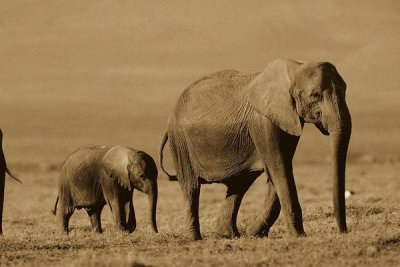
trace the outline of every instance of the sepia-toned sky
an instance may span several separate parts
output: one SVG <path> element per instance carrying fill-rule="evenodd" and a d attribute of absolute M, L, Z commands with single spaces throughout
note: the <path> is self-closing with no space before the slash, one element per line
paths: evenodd
<path fill-rule="evenodd" d="M 0 1 L 0 124 L 8 141 L 5 145 L 14 162 L 28 155 L 33 156 L 42 152 L 45 158 L 50 158 L 53 152 L 61 156 L 75 149 L 64 144 L 75 146 L 84 143 L 123 143 L 142 147 L 153 153 L 157 150 L 169 113 L 179 95 L 192 81 L 205 74 L 224 69 L 235 69 L 247 72 L 262 70 L 274 58 L 290 58 L 308 61 L 329 61 L 335 64 L 348 86 L 347 101 L 353 116 L 353 137 L 351 148 L 353 155 L 368 154 L 379 156 L 396 155 L 400 153 L 399 135 L 400 97 L 399 85 L 400 81 L 400 1 L 116 1 Z M 327 141 L 309 125 L 300 144 L 304 154 L 310 145 Z"/>

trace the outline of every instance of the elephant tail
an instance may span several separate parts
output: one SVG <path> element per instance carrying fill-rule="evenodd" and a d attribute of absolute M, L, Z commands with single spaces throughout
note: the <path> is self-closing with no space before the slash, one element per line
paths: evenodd
<path fill-rule="evenodd" d="M 22 181 L 14 174 L 6 167 L 6 173 L 12 178 L 22 184 Z"/>
<path fill-rule="evenodd" d="M 165 132 L 162 142 L 160 146 L 159 155 L 159 163 L 162 170 L 168 177 L 169 180 L 172 181 L 178 181 L 178 179 L 176 175 L 172 175 L 167 172 L 164 168 L 163 163 L 163 152 L 166 142 L 167 144 L 168 138 L 168 134 L 169 133 Z"/>
<path fill-rule="evenodd" d="M 57 211 L 57 207 L 59 199 L 59 196 L 57 196 L 54 207 L 55 208 L 51 211 L 53 215 L 56 215 Z"/>

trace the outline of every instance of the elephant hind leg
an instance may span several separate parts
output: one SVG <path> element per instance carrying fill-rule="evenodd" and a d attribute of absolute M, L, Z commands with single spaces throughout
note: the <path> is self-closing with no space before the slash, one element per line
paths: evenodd
<path fill-rule="evenodd" d="M 93 230 L 98 233 L 102 233 L 101 220 L 101 213 L 104 206 L 105 205 L 100 205 L 95 207 L 94 207 L 86 210 L 90 218 L 91 223 L 92 227 Z"/>
<path fill-rule="evenodd" d="M 259 172 L 255 172 L 236 177 L 232 177 L 225 183 L 227 187 L 227 191 L 225 201 L 221 208 L 218 218 L 216 222 L 216 230 L 217 234 L 227 238 L 231 238 L 240 237 L 240 234 L 237 228 L 237 217 L 240 206 L 244 195 L 248 190 L 255 180 L 260 174 Z"/>
<path fill-rule="evenodd" d="M 247 234 L 251 236 L 260 237 L 268 236 L 269 231 L 272 226 L 275 222 L 279 216 L 281 208 L 277 193 L 269 175 L 267 171 L 267 191 L 263 210 L 258 218 L 254 222 L 247 230 Z"/>
<path fill-rule="evenodd" d="M 74 207 L 73 202 L 68 193 L 69 192 L 60 192 L 59 194 L 60 198 L 59 200 L 58 211 L 57 211 L 59 218 L 61 226 L 61 232 L 63 233 L 68 234 L 69 228 L 69 221 L 73 213 L 75 208 Z"/>
<path fill-rule="evenodd" d="M 186 184 L 181 183 L 181 187 L 183 192 L 184 198 L 184 204 L 186 208 L 186 225 L 188 226 L 189 234 L 190 239 L 195 240 L 202 240 L 200 229 L 199 216 L 199 209 L 200 187 L 200 183 L 196 186 L 190 186 Z M 195 179 L 197 178 L 192 178 Z"/>
<path fill-rule="evenodd" d="M 185 220 L 188 230 L 189 238 L 193 240 L 202 240 L 200 229 L 199 216 L 199 205 L 200 191 L 201 185 L 199 181 L 199 177 L 195 175 L 190 159 L 186 144 L 183 140 L 176 141 L 173 136 L 170 141 L 172 155 L 174 159 L 175 165 L 178 175 L 178 181 L 180 185 L 183 195 L 183 199 L 186 212 Z"/>
<path fill-rule="evenodd" d="M 69 230 L 69 221 L 74 211 L 74 208 L 73 208 L 62 206 L 60 209 L 59 213 L 61 224 L 61 232 L 67 234 L 68 234 Z"/>
<path fill-rule="evenodd" d="M 193 240 L 202 240 L 200 229 L 199 214 L 199 208 L 200 190 L 201 186 L 198 180 L 194 175 L 190 177 L 180 175 L 179 177 L 184 177 L 190 181 L 186 181 L 179 179 L 179 181 L 183 195 L 184 204 L 186 212 L 185 220 L 188 230 L 189 238 Z"/>

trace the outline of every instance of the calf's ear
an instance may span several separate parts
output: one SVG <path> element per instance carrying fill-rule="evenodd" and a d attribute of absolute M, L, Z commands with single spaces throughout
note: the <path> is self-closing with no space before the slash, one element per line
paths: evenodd
<path fill-rule="evenodd" d="M 102 160 L 105 171 L 109 177 L 116 180 L 118 184 L 130 191 L 132 190 L 129 175 L 128 165 L 130 164 L 128 155 L 129 151 L 128 148 L 117 145 L 109 149 L 109 151 L 104 155 Z"/>

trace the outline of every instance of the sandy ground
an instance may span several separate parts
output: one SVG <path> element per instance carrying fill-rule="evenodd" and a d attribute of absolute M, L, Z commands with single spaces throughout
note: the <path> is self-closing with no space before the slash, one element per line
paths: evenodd
<path fill-rule="evenodd" d="M 182 201 L 178 184 L 167 180 L 165 176 L 159 176 L 158 235 L 152 232 L 147 220 L 147 196 L 136 191 L 134 198 L 138 227 L 134 234 L 122 234 L 114 229 L 111 214 L 107 205 L 103 212 L 103 225 L 105 230 L 103 234 L 96 234 L 91 231 L 89 219 L 84 211 L 76 211 L 71 220 L 71 233 L 67 236 L 59 234 L 59 222 L 50 212 L 55 199 L 58 171 L 44 168 L 29 170 L 15 169 L 24 180 L 23 186 L 7 179 L 4 227 L 5 234 L 0 241 L 0 262 L 2 266 L 12 265 L 105 266 L 186 266 L 190 265 L 211 266 L 266 266 L 270 265 L 315 266 L 343 266 L 347 265 L 368 266 L 398 266 L 400 262 L 400 219 L 398 174 L 400 170 L 400 164 L 349 164 L 347 187 L 356 193 L 347 200 L 349 234 L 338 234 L 332 212 L 331 195 L 331 182 L 328 176 L 328 166 L 317 166 L 309 164 L 302 164 L 295 167 L 297 185 L 304 216 L 304 224 L 307 236 L 303 238 L 290 238 L 285 235 L 284 221 L 280 218 L 271 230 L 269 238 L 246 238 L 245 230 L 260 209 L 264 198 L 264 176 L 259 178 L 244 198 L 239 215 L 238 222 L 242 237 L 234 240 L 220 238 L 213 233 L 214 223 L 224 196 L 224 185 L 206 185 L 202 187 L 200 212 L 202 232 L 204 240 L 196 242 L 188 241 L 183 234 L 183 218 Z"/>

